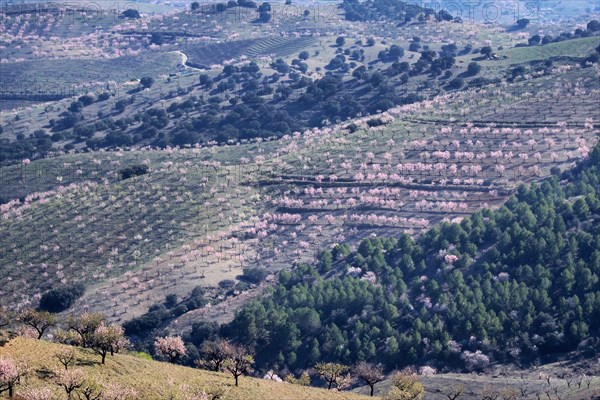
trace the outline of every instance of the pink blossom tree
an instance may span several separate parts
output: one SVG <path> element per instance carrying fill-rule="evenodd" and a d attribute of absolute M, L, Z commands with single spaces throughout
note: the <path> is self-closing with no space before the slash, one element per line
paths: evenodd
<path fill-rule="evenodd" d="M 178 358 L 184 357 L 187 353 L 185 346 L 181 337 L 177 336 L 168 336 L 166 337 L 159 338 L 154 342 L 155 351 L 157 355 L 163 357 L 167 357 L 171 363 L 175 363 Z"/>
<path fill-rule="evenodd" d="M 64 389 L 67 395 L 68 400 L 72 399 L 75 391 L 83 386 L 85 382 L 86 377 L 84 372 L 80 369 L 74 369 L 72 370 L 62 370 L 55 373 L 55 378 L 56 384 Z"/>
<path fill-rule="evenodd" d="M 0 394 L 4 392 L 8 392 L 9 399 L 14 396 L 14 389 L 28 373 L 28 369 L 24 366 L 19 365 L 9 358 L 0 358 Z"/>
<path fill-rule="evenodd" d="M 103 322 L 95 331 L 90 344 L 91 348 L 102 357 L 102 364 L 105 364 L 106 357 L 109 352 L 112 354 L 119 351 L 120 348 L 126 346 L 127 342 L 125 338 L 123 328 L 119 325 L 115 324 L 105 325 Z"/>
<path fill-rule="evenodd" d="M 484 354 L 479 350 L 472 352 L 466 350 L 461 354 L 461 358 L 465 363 L 466 368 L 471 371 L 475 370 L 482 371 L 485 367 L 489 365 L 490 360 L 488 356 Z"/>

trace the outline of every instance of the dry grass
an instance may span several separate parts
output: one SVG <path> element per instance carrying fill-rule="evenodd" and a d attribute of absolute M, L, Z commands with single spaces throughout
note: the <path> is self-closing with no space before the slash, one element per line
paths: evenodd
<path fill-rule="evenodd" d="M 235 387 L 231 375 L 200 370 L 141 358 L 134 355 L 120 354 L 107 357 L 106 365 L 101 365 L 99 356 L 87 349 L 76 350 L 78 364 L 73 368 L 82 368 L 89 377 L 98 382 L 115 384 L 135 388 L 140 399 L 164 399 L 168 398 L 179 399 L 184 388 L 203 389 L 209 392 L 220 391 L 225 395 L 221 399 L 239 400 L 237 399 L 320 400 L 365 399 L 365 396 L 347 392 L 328 391 L 323 389 L 311 388 L 247 377 L 240 378 L 239 387 Z M 64 346 L 50 342 L 21 338 L 16 338 L 0 348 L 0 357 L 8 357 L 25 363 L 34 370 L 24 385 L 19 386 L 18 390 L 27 387 L 53 387 L 60 393 L 50 377 L 51 371 L 63 368 L 53 356 Z"/>

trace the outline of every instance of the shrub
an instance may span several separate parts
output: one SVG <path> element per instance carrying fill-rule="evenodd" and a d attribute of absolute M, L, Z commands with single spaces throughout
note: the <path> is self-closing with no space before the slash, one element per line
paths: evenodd
<path fill-rule="evenodd" d="M 242 279 L 251 283 L 258 284 L 264 280 L 267 277 L 268 273 L 265 269 L 261 268 L 255 268 L 245 268 L 243 271 Z"/>
<path fill-rule="evenodd" d="M 587 29 L 590 31 L 594 32 L 596 31 L 600 31 L 600 22 L 597 20 L 591 20 L 587 25 Z"/>
<path fill-rule="evenodd" d="M 374 118 L 367 121 L 367 125 L 370 127 L 374 127 L 382 125 L 384 125 L 384 123 L 381 119 L 377 118 Z"/>
<path fill-rule="evenodd" d="M 523 18 L 516 21 L 516 24 L 519 29 L 523 29 L 525 28 L 529 25 L 530 21 L 530 20 L 526 18 Z"/>
<path fill-rule="evenodd" d="M 446 88 L 449 90 L 457 90 L 463 87 L 464 85 L 464 80 L 461 78 L 456 78 L 449 82 Z"/>
<path fill-rule="evenodd" d="M 493 49 L 489 46 L 485 46 L 480 50 L 480 54 L 487 58 L 490 58 L 493 52 Z"/>
<path fill-rule="evenodd" d="M 229 279 L 224 279 L 226 280 L 223 280 L 218 283 L 219 287 L 223 288 L 224 289 L 230 289 L 234 287 L 235 286 L 235 282 L 234 281 Z"/>
<path fill-rule="evenodd" d="M 150 41 L 151 44 L 160 45 L 164 44 L 164 38 L 162 34 L 158 32 L 153 32 L 155 33 L 152 33 Z"/>
<path fill-rule="evenodd" d="M 153 330 L 162 323 L 162 317 L 164 317 L 165 312 L 151 312 L 143 315 L 139 317 L 126 322 L 123 325 L 126 335 L 130 336 L 133 335 L 143 335 Z M 170 312 L 166 314 L 170 316 Z"/>
<path fill-rule="evenodd" d="M 169 294 L 165 296 L 165 301 L 164 303 L 166 308 L 173 308 L 178 302 L 178 298 L 176 294 Z"/>
<path fill-rule="evenodd" d="M 409 46 L 409 51 L 416 52 L 420 51 L 421 47 L 420 43 L 416 42 L 412 42 Z"/>
<path fill-rule="evenodd" d="M 87 95 L 80 96 L 78 99 L 78 101 L 82 103 L 84 107 L 93 104 L 95 100 L 94 96 L 92 95 L 87 94 Z"/>
<path fill-rule="evenodd" d="M 140 81 L 141 86 L 144 88 L 148 88 L 152 87 L 155 81 L 154 78 L 150 77 L 142 77 Z"/>
<path fill-rule="evenodd" d="M 43 294 L 40 300 L 39 309 L 45 311 L 57 313 L 65 310 L 72 306 L 76 300 L 84 294 L 86 288 L 81 284 L 73 284 L 53 289 Z"/>
<path fill-rule="evenodd" d="M 478 74 L 481 70 L 481 66 L 477 63 L 475 62 L 471 62 L 468 66 L 467 73 L 468 71 L 469 76 L 474 76 Z"/>
<path fill-rule="evenodd" d="M 136 165 L 130 166 L 125 168 L 120 171 L 121 177 L 123 180 L 131 178 L 131 177 L 143 175 L 147 173 L 149 169 L 147 165 L 146 165 L 138 164 L 140 165 Z"/>
<path fill-rule="evenodd" d="M 140 12 L 134 9 L 126 9 L 122 14 L 122 15 L 124 18 L 133 19 L 137 19 L 141 18 Z"/>

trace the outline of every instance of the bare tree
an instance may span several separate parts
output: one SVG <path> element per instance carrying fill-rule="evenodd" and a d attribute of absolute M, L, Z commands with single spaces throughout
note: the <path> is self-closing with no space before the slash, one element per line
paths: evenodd
<path fill-rule="evenodd" d="M 482 400 L 495 400 L 499 399 L 500 395 L 500 393 L 492 389 L 489 389 L 489 387 L 486 391 L 484 388 L 484 391 L 482 395 Z"/>
<path fill-rule="evenodd" d="M 554 385 L 552 388 L 553 391 L 555 395 L 558 400 L 561 400 L 560 391 L 558 385 Z"/>
<path fill-rule="evenodd" d="M 59 351 L 59 352 L 55 354 L 55 358 L 64 366 L 65 370 L 68 370 L 68 366 L 75 362 L 75 352 L 73 348 L 64 348 Z"/>
<path fill-rule="evenodd" d="M 102 395 L 102 387 L 96 382 L 90 379 L 86 379 L 81 387 L 79 391 L 80 397 L 82 397 L 86 400 L 97 400 L 101 399 Z"/>
<path fill-rule="evenodd" d="M 501 395 L 502 400 L 516 400 L 519 394 L 517 390 L 512 388 L 506 388 L 502 390 L 500 395 Z"/>
<path fill-rule="evenodd" d="M 462 394 L 464 390 L 464 386 L 461 384 L 456 384 L 458 385 L 454 385 L 447 389 L 445 393 L 446 397 L 450 400 L 454 400 L 460 397 Z"/>
<path fill-rule="evenodd" d="M 225 360 L 224 366 L 233 376 L 235 380 L 235 386 L 238 386 L 238 380 L 240 376 L 250 371 L 254 361 L 253 355 L 249 351 L 246 347 L 239 345 L 232 345 L 232 352 L 229 357 Z"/>
<path fill-rule="evenodd" d="M 374 385 L 384 380 L 385 377 L 382 370 L 381 366 L 377 366 L 367 362 L 362 361 L 358 363 L 354 368 L 354 373 L 356 377 L 357 377 L 370 387 L 370 396 L 374 396 Z"/>

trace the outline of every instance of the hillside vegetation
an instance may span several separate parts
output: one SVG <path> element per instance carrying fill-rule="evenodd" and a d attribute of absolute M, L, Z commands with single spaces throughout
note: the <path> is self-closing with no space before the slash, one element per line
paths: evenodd
<path fill-rule="evenodd" d="M 133 388 L 137 393 L 137 398 L 163 400 L 167 398 L 182 399 L 186 393 L 204 391 L 214 394 L 221 392 L 223 400 L 251 399 L 256 400 L 288 399 L 301 400 L 353 400 L 366 399 L 366 396 L 345 392 L 329 391 L 285 383 L 280 383 L 268 380 L 242 377 L 239 386 L 235 387 L 231 376 L 224 373 L 217 373 L 149 360 L 135 355 L 117 354 L 107 360 L 105 365 L 100 365 L 98 356 L 88 349 L 76 349 L 76 363 L 71 368 L 81 368 L 89 378 L 101 384 L 116 384 L 126 388 Z M 50 387 L 59 399 L 66 398 L 64 391 L 53 382 L 51 372 L 64 368 L 55 357 L 65 346 L 39 340 L 16 338 L 0 348 L 0 358 L 9 357 L 24 363 L 34 371 L 23 383 L 17 387 L 17 394 L 26 388 Z"/>
<path fill-rule="evenodd" d="M 321 254 L 319 263 L 313 267 L 305 265 L 279 274 L 279 285 L 261 300 L 251 301 L 221 333 L 256 349 L 258 364 L 276 363 L 293 368 L 306 368 L 324 359 L 350 364 L 365 360 L 384 364 L 390 370 L 413 364 L 477 371 L 485 370 L 492 361 L 527 366 L 550 361 L 560 354 L 576 350 L 586 357 L 597 355 L 600 338 L 600 199 L 600 149 L 597 145 L 590 159 L 572 171 L 553 176 L 542 183 L 520 186 L 515 196 L 496 209 L 484 209 L 453 223 L 444 222 L 414 239 L 407 235 L 391 238 L 368 238 L 353 252 L 345 243 Z M 197 332 L 207 332 L 198 325 L 191 337 Z"/>
<path fill-rule="evenodd" d="M 171 2 L 118 11 L 110 18 L 52 3 L 34 11 L 8 5 L 0 17 L 0 326 L 11 337 L 33 337 L 76 346 L 77 372 L 102 385 L 134 389 L 142 399 L 198 400 L 201 389 L 228 399 L 352 398 L 337 389 L 379 394 L 413 390 L 436 400 L 586 399 L 595 396 L 600 384 L 600 225 L 600 11 L 575 0 L 569 6 L 550 0 L 538 20 L 506 11 L 497 22 L 395 0 L 345 0 L 341 3 L 227 1 L 221 3 Z M 46 386 L 58 394 L 57 352 L 73 351 L 54 344 L 18 338 L 0 348 L 0 396 L 17 367 L 7 357 L 30 365 L 32 372 L 18 382 L 18 390 Z M 336 390 L 324 392 L 248 378 L 264 376 L 266 370 L 299 385 L 323 385 Z M 234 372 L 233 376 L 201 372 L 174 364 Z M 125 349 L 140 352 L 111 355 Z"/>

